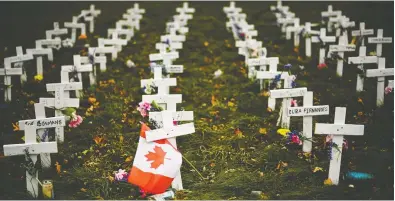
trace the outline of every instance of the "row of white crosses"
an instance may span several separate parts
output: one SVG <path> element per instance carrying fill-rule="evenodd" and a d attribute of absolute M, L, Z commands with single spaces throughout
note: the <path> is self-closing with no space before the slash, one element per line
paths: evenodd
<path fill-rule="evenodd" d="M 158 105 L 164 109 L 162 112 L 149 112 L 149 118 L 157 122 L 160 128 L 146 132 L 146 138 L 148 142 L 163 139 L 168 139 L 171 144 L 175 147 L 177 147 L 176 142 L 176 137 L 194 133 L 195 131 L 194 123 L 190 123 L 179 125 L 173 125 L 173 121 L 193 121 L 193 111 L 177 111 L 177 104 L 182 102 L 182 94 L 169 94 L 169 90 L 170 86 L 176 86 L 176 78 L 164 78 L 162 75 L 162 68 L 166 69 L 167 73 L 183 73 L 183 65 L 172 65 L 172 61 L 180 56 L 177 51 L 166 52 L 167 47 L 171 48 L 173 43 L 179 43 L 185 41 L 185 35 L 175 35 L 177 31 L 184 33 L 187 28 L 185 23 L 182 22 L 188 20 L 181 17 L 175 17 L 168 30 L 171 33 L 161 37 L 161 42 L 167 42 L 167 46 L 156 45 L 161 52 L 157 54 L 149 54 L 150 61 L 163 61 L 163 65 L 151 65 L 154 75 L 154 79 L 145 79 L 141 80 L 141 86 L 153 85 L 158 87 L 158 91 L 157 94 L 151 95 L 143 95 L 142 101 L 151 103 L 154 100 Z M 177 8 L 177 12 L 183 15 L 188 19 L 192 19 L 191 14 L 196 10 L 188 7 L 188 3 L 184 3 L 182 8 Z M 183 188 L 181 176 L 181 172 L 174 178 L 171 186 L 177 190 L 182 190 Z M 178 48 L 181 49 L 182 45 Z"/>
<path fill-rule="evenodd" d="M 77 29 L 80 29 L 80 35 L 86 35 L 86 27 L 85 23 L 78 23 L 78 21 L 82 18 L 84 18 L 85 21 L 90 22 L 89 31 L 91 33 L 95 32 L 94 31 L 94 18 L 98 16 L 102 12 L 99 10 L 95 10 L 95 6 L 93 5 L 91 5 L 89 10 L 82 10 L 80 15 L 72 17 L 72 22 L 66 22 L 64 23 L 64 27 L 72 29 L 71 30 L 71 41 L 73 45 L 76 41 L 77 37 Z"/>
<path fill-rule="evenodd" d="M 359 57 L 352 57 L 348 58 L 348 64 L 358 64 L 357 68 L 363 69 L 363 64 L 375 63 L 378 65 L 378 69 L 372 69 L 362 73 L 366 74 L 364 75 L 357 74 L 357 84 L 356 88 L 357 92 L 363 91 L 364 76 L 369 77 L 378 77 L 377 92 L 377 96 L 376 105 L 379 106 L 383 104 L 384 96 L 385 76 L 394 76 L 392 68 L 385 68 L 385 58 L 380 58 L 382 54 L 382 43 L 392 43 L 392 37 L 383 37 L 383 29 L 377 29 L 377 37 L 368 37 L 368 43 L 377 44 L 375 56 L 366 56 L 365 36 L 369 36 L 374 35 L 374 29 L 365 29 L 365 23 L 361 22 L 359 26 L 359 30 L 352 31 L 351 35 L 355 37 L 357 36 L 361 37 L 361 45 L 359 48 Z M 356 46 L 352 44 L 348 44 L 348 35 L 347 28 L 353 27 L 355 26 L 355 22 L 350 21 L 350 19 L 343 15 L 341 11 L 334 11 L 330 4 L 327 11 L 321 12 L 322 17 L 326 17 L 328 30 L 332 32 L 332 26 L 336 27 L 336 37 L 338 37 L 338 45 L 329 45 L 328 58 L 333 53 L 337 53 L 337 69 L 336 71 L 338 76 L 342 77 L 343 73 L 343 62 L 347 61 L 344 56 L 344 52 L 352 52 L 356 50 Z M 306 37 L 306 56 L 311 56 L 311 42 L 323 42 L 324 44 L 336 42 L 335 36 L 326 36 L 326 29 L 321 28 L 319 36 L 313 36 L 311 39 Z M 319 63 L 324 63 L 325 55 L 325 46 L 321 46 L 319 54 Z M 300 28 L 293 26 L 295 27 L 287 27 L 287 39 L 290 39 L 290 32 L 298 30 Z M 311 25 L 308 21 L 304 27 L 305 32 L 316 34 L 311 29 Z M 393 81 L 389 81 L 388 87 L 392 87 Z M 282 6 L 280 2 L 277 6 L 281 10 Z M 286 12 L 290 9 L 282 9 L 282 12 Z M 295 40 L 298 38 L 295 34 Z"/>
<path fill-rule="evenodd" d="M 280 114 L 282 117 L 281 122 L 283 128 L 289 128 L 290 121 L 290 117 L 295 116 L 303 116 L 303 136 L 308 139 L 303 142 L 303 152 L 311 152 L 312 148 L 312 136 L 313 130 L 312 117 L 319 115 L 329 115 L 329 105 L 323 105 L 313 106 L 313 92 L 307 90 L 307 88 L 295 88 L 293 89 L 286 89 L 270 90 L 270 98 L 283 98 L 282 114 Z M 315 126 L 315 134 L 321 134 L 334 135 L 331 140 L 339 146 L 339 150 L 337 148 L 333 147 L 331 151 L 333 156 L 330 162 L 329 173 L 328 178 L 330 178 L 333 184 L 337 185 L 339 182 L 341 159 L 341 152 L 338 152 L 342 149 L 343 139 L 344 135 L 364 135 L 364 125 L 345 125 L 345 118 L 346 108 L 336 107 L 335 118 L 334 124 L 329 124 L 317 123 Z M 303 106 L 295 107 L 290 107 L 290 98 L 294 98 L 297 97 L 303 97 Z M 278 9 L 272 7 L 272 10 L 281 10 L 282 6 L 281 3 L 277 5 Z M 326 33 L 321 29 L 320 33 L 321 37 Z M 312 40 L 317 40 L 313 36 Z M 307 28 L 309 28 L 309 24 L 307 24 Z"/>

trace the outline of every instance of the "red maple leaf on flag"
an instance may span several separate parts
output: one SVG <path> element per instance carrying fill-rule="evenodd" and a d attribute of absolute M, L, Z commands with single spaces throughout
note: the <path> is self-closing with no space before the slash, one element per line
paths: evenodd
<path fill-rule="evenodd" d="M 144 156 L 149 160 L 146 161 L 154 161 L 151 164 L 151 168 L 157 169 L 160 165 L 164 164 L 164 160 L 165 158 L 166 152 L 164 152 L 162 148 L 158 146 L 155 146 L 154 151 L 155 152 L 150 152 Z"/>

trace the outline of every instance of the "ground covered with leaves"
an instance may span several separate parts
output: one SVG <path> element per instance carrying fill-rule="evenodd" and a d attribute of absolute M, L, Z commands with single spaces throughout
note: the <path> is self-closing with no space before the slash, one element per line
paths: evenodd
<path fill-rule="evenodd" d="M 176 192 L 176 199 L 373 199 L 393 199 L 393 93 L 386 96 L 384 107 L 375 107 L 376 79 L 365 79 L 365 92 L 355 93 L 356 75 L 355 66 L 345 64 L 343 78 L 336 77 L 336 63 L 328 62 L 328 69 L 317 69 L 318 46 L 313 46 L 313 58 L 303 58 L 304 47 L 294 48 L 292 42 L 284 39 L 279 28 L 273 25 L 274 17 L 269 11 L 270 2 L 246 2 L 238 4 L 248 16 L 247 21 L 255 26 L 258 31 L 257 39 L 262 41 L 270 56 L 278 56 L 280 60 L 279 71 L 286 64 L 292 64 L 291 73 L 297 76 L 296 85 L 314 92 L 314 105 L 330 105 L 330 115 L 314 117 L 313 123 L 333 123 L 335 107 L 347 107 L 346 124 L 365 124 L 365 135 L 360 137 L 346 137 L 350 147 L 342 153 L 342 175 L 350 171 L 366 172 L 374 175 L 374 179 L 366 180 L 341 179 L 339 186 L 330 185 L 326 182 L 329 165 L 325 136 L 314 135 L 313 150 L 311 154 L 304 154 L 300 146 L 286 145 L 287 138 L 277 133 L 276 123 L 280 108 L 272 111 L 267 109 L 268 96 L 265 90 L 260 91 L 259 82 L 248 79 L 243 57 L 239 56 L 232 34 L 225 29 L 226 16 L 221 12 L 225 2 L 193 2 L 189 5 L 197 9 L 194 18 L 188 22 L 189 31 L 178 59 L 173 63 L 184 65 L 184 73 L 170 75 L 177 78 L 177 87 L 171 88 L 171 93 L 183 94 L 183 101 L 177 108 L 194 112 L 196 133 L 177 138 L 177 146 L 185 158 L 181 170 L 185 190 Z M 131 168 L 138 143 L 141 116 L 136 108 L 141 99 L 140 80 L 154 77 L 149 70 L 149 54 L 156 52 L 155 46 L 165 29 L 165 23 L 174 15 L 179 3 L 171 2 L 152 3 L 146 2 L 139 5 L 147 10 L 141 23 L 141 29 L 119 55 L 118 60 L 107 62 L 108 71 L 99 75 L 98 85 L 85 89 L 78 112 L 85 120 L 79 128 L 65 128 L 65 142 L 58 145 L 59 153 L 52 155 L 53 168 L 39 171 L 40 179 L 53 179 L 56 199 L 142 199 L 138 188 L 127 183 L 114 181 L 114 171 Z M 34 117 L 33 103 L 40 97 L 52 97 L 45 91 L 45 83 L 60 82 L 60 64 L 70 63 L 73 53 L 87 54 L 82 45 L 70 50 L 61 50 L 55 53 L 55 61 L 46 66 L 45 79 L 40 82 L 33 79 L 35 72 L 27 72 L 31 75 L 27 85 L 21 86 L 15 81 L 13 96 L 18 101 L 2 105 L 1 114 L 1 144 L 22 143 L 23 132 L 13 128 L 12 123 Z M 0 157 L 0 199 L 30 199 L 25 190 L 25 171 L 20 166 L 24 157 Z M 320 21 L 319 12 L 326 9 L 326 4 L 294 2 L 289 6 L 297 15 L 308 16 L 315 22 Z M 302 131 L 302 118 L 292 117 L 290 130 Z M 393 66 L 393 52 L 389 46 L 384 48 L 388 68 Z M 113 27 L 120 15 L 106 17 L 104 29 Z M 337 5 L 339 9 L 349 9 L 363 3 L 354 2 Z M 85 42 L 95 47 L 98 35 L 89 36 Z M 136 68 L 127 68 L 125 63 L 129 59 L 136 63 Z M 220 68 L 224 74 L 214 80 L 214 72 Z M 377 3 L 376 7 L 385 11 L 387 4 Z M 373 26 L 374 19 L 369 19 L 367 27 Z M 309 5 L 316 9 L 306 13 Z M 262 191 L 258 196 L 250 191 Z M 102 12 L 106 12 L 110 7 L 103 7 Z M 47 115 L 54 113 L 48 109 Z M 368 68 L 377 68 L 374 64 Z M 364 8 L 370 5 L 367 1 Z M 84 77 L 84 84 L 88 82 Z"/>

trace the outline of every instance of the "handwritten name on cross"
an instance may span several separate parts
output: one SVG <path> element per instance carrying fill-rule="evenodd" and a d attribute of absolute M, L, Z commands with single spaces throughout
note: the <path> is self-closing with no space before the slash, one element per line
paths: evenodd
<path fill-rule="evenodd" d="M 377 32 L 377 36 L 375 37 L 368 37 L 368 43 L 377 44 L 376 47 L 376 56 L 381 57 L 382 55 L 382 44 L 385 43 L 392 43 L 392 37 L 383 37 L 383 29 L 378 29 Z"/>
<path fill-rule="evenodd" d="M 291 117 L 294 116 L 302 116 L 303 118 L 303 135 L 307 140 L 303 141 L 303 151 L 308 153 L 312 151 L 313 124 L 312 120 L 313 116 L 324 115 L 329 115 L 329 105 L 321 105 L 313 106 L 313 92 L 309 91 L 303 96 L 303 106 L 301 107 L 289 107 L 287 112 L 287 116 Z"/>
<path fill-rule="evenodd" d="M 359 49 L 359 56 L 357 57 L 349 57 L 348 59 L 348 63 L 351 64 L 358 64 L 357 68 L 361 69 L 362 71 L 364 63 L 365 64 L 373 63 L 377 63 L 378 61 L 378 57 L 376 56 L 366 56 L 366 46 L 360 46 Z M 357 92 L 363 91 L 363 84 L 364 80 L 363 76 L 362 76 L 358 74 L 357 77 L 357 83 L 356 88 Z"/>
<path fill-rule="evenodd" d="M 56 117 L 52 118 L 44 118 L 29 120 L 19 121 L 20 130 L 24 130 L 25 136 L 25 144 L 11 144 L 3 146 L 5 156 L 26 155 L 26 162 L 30 162 L 29 167 L 33 168 L 33 169 L 26 169 L 26 184 L 27 190 L 33 197 L 38 198 L 38 170 L 34 171 L 34 168 L 35 163 L 37 162 L 37 158 L 38 154 L 49 153 L 57 153 L 58 151 L 56 142 L 43 142 L 37 143 L 37 139 L 36 134 L 37 129 L 50 128 L 57 126 L 65 126 L 65 121 L 64 117 Z"/>
<path fill-rule="evenodd" d="M 291 105 L 291 101 L 290 98 L 304 96 L 307 92 L 307 88 L 304 87 L 302 88 L 284 89 L 270 90 L 270 97 L 276 99 L 276 98 L 280 98 L 284 99 L 282 103 L 282 111 L 280 111 L 281 119 L 281 127 L 284 128 L 289 128 L 290 121 L 290 117 L 288 116 L 287 115 L 288 109 Z M 280 122 L 277 123 L 280 124 Z"/>
<path fill-rule="evenodd" d="M 328 177 L 334 185 L 338 185 L 339 181 L 340 171 L 342 152 L 337 150 L 342 150 L 343 140 L 343 136 L 345 135 L 360 136 L 364 135 L 364 125 L 345 124 L 346 114 L 346 107 L 336 107 L 335 114 L 334 124 L 320 123 L 316 123 L 315 128 L 315 134 L 322 135 L 333 135 L 332 142 L 338 145 L 338 149 L 336 147 L 332 147 L 332 158 L 330 161 L 329 173 Z"/>
<path fill-rule="evenodd" d="M 380 105 L 384 104 L 384 94 L 385 78 L 386 76 L 390 76 L 393 77 L 394 75 L 394 69 L 392 68 L 385 68 L 385 59 L 384 57 L 380 57 L 379 59 L 378 57 L 378 69 L 370 69 L 366 71 L 366 77 L 377 77 L 377 94 L 376 105 L 378 106 L 382 106 Z"/>
<path fill-rule="evenodd" d="M 4 70 L 0 69 L 0 75 L 4 75 L 4 86 L 5 84 L 6 88 L 4 91 L 5 97 L 5 101 L 11 101 L 11 89 L 12 85 L 11 78 L 12 75 L 20 75 L 21 83 L 25 82 L 27 78 L 26 77 L 26 72 L 24 72 L 22 66 L 23 62 L 31 60 L 33 60 L 33 55 L 29 54 L 23 54 L 23 50 L 21 46 L 17 46 L 16 49 L 17 56 L 8 57 L 4 58 Z M 12 64 L 15 63 L 15 67 L 17 67 L 13 69 L 21 69 L 19 70 L 13 70 L 12 68 Z M 18 73 L 23 72 L 20 74 Z"/>

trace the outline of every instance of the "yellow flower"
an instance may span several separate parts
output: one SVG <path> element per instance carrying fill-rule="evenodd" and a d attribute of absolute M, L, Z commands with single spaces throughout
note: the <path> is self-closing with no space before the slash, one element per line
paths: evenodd
<path fill-rule="evenodd" d="M 324 170 L 320 167 L 315 167 L 313 171 L 313 173 L 320 171 L 322 171 Z"/>
<path fill-rule="evenodd" d="M 88 190 L 84 188 L 79 189 L 83 192 L 86 192 Z"/>
<path fill-rule="evenodd" d="M 278 128 L 277 133 L 283 136 L 286 136 L 289 131 L 290 133 L 290 130 L 288 129 L 279 129 Z"/>
<path fill-rule="evenodd" d="M 15 123 L 12 123 L 13 129 L 13 131 L 19 131 L 19 124 L 17 123 L 13 124 Z"/>
<path fill-rule="evenodd" d="M 358 116 L 363 116 L 363 112 L 358 112 L 358 114 L 357 112 Z"/>
<path fill-rule="evenodd" d="M 229 101 L 228 102 L 228 107 L 234 107 L 235 105 L 233 102 Z"/>
<path fill-rule="evenodd" d="M 330 178 L 329 178 L 324 181 L 324 185 L 333 185 L 333 184 Z"/>
<path fill-rule="evenodd" d="M 267 134 L 267 129 L 265 128 L 260 128 L 259 131 L 260 134 Z"/>
<path fill-rule="evenodd" d="M 362 99 L 360 98 L 358 98 L 358 102 L 362 104 L 363 105 L 364 104 Z"/>
<path fill-rule="evenodd" d="M 210 44 L 206 41 L 204 43 L 205 48 L 206 47 Z"/>
<path fill-rule="evenodd" d="M 38 73 L 35 77 L 34 75 L 34 80 L 38 82 L 41 82 L 43 79 L 43 75 L 39 74 Z"/>
<path fill-rule="evenodd" d="M 56 171 L 59 175 L 61 172 L 61 166 L 57 161 L 55 164 L 56 168 Z"/>
<path fill-rule="evenodd" d="M 109 82 L 107 83 L 111 84 L 115 84 L 115 80 L 113 79 L 111 79 L 107 81 Z"/>
<path fill-rule="evenodd" d="M 268 107 L 267 110 L 267 112 L 271 113 L 272 111 L 272 109 Z"/>
<path fill-rule="evenodd" d="M 88 101 L 92 106 L 96 101 L 96 98 L 94 97 L 90 97 L 89 96 Z"/>

